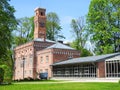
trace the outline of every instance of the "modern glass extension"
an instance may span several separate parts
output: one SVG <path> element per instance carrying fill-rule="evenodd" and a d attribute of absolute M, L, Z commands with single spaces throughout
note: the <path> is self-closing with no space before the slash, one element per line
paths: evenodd
<path fill-rule="evenodd" d="M 53 77 L 96 77 L 97 76 L 96 72 L 96 68 L 95 64 L 91 63 L 87 63 L 89 64 L 74 65 L 70 65 L 58 66 L 53 66 Z"/>
<path fill-rule="evenodd" d="M 107 60 L 106 63 L 106 77 L 120 77 L 120 60 Z"/>

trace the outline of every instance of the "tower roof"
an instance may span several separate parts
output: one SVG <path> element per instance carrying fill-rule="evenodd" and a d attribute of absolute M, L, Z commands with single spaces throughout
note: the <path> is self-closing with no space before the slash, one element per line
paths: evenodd
<path fill-rule="evenodd" d="M 44 8 L 36 7 L 34 10 L 34 11 L 39 10 L 47 10 Z"/>

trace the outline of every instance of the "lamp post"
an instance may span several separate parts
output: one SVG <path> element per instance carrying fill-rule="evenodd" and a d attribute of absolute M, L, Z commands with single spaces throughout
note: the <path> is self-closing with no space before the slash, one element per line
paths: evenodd
<path fill-rule="evenodd" d="M 24 78 L 24 69 L 25 57 L 23 57 L 23 80 Z"/>

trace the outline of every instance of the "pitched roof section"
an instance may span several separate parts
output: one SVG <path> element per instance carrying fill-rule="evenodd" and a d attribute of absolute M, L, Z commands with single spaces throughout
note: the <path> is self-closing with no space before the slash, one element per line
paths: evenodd
<path fill-rule="evenodd" d="M 46 49 L 56 48 L 63 49 L 67 49 L 76 50 L 68 46 L 58 42 L 57 42 L 51 46 L 47 47 Z"/>
<path fill-rule="evenodd" d="M 86 57 L 76 58 L 64 61 L 58 62 L 59 63 L 54 63 L 53 66 L 61 65 L 72 64 L 80 63 L 93 62 L 97 62 L 101 60 L 106 60 L 104 59 L 110 58 L 115 56 L 120 55 L 120 53 L 114 53 L 112 54 L 100 55 L 96 56 L 92 56 Z"/>
<path fill-rule="evenodd" d="M 55 48 L 64 49 L 69 49 L 74 50 L 76 49 L 72 48 L 71 47 L 58 42 L 46 39 L 45 41 L 47 42 L 56 43 L 54 44 L 53 45 L 46 48 L 47 49 Z M 34 41 L 37 41 L 44 42 L 44 40 L 40 38 L 36 38 L 38 39 L 34 39 Z"/>

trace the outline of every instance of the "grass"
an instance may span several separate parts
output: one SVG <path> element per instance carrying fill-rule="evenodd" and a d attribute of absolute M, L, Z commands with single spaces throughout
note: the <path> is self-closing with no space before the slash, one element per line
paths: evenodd
<path fill-rule="evenodd" d="M 13 83 L 12 85 L 0 86 L 0 90 L 120 90 L 120 83 L 79 83 L 81 82 L 73 83 L 56 83 L 58 82 L 54 83 L 42 84 L 15 84 Z"/>

